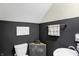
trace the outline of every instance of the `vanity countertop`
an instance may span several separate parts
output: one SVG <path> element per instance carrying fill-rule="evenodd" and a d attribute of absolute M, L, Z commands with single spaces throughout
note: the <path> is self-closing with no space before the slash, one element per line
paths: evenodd
<path fill-rule="evenodd" d="M 45 45 L 47 44 L 41 43 L 30 43 L 30 45 Z"/>

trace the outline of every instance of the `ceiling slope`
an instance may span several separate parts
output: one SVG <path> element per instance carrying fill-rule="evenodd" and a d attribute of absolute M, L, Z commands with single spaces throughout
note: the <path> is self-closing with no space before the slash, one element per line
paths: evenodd
<path fill-rule="evenodd" d="M 63 20 L 69 18 L 79 17 L 79 3 L 53 3 L 52 5 L 44 17 L 43 17 L 41 22 L 44 23 L 45 22 L 49 22 L 54 21 Z"/>
<path fill-rule="evenodd" d="M 41 20 L 47 12 L 50 7 L 52 4 L 48 3 L 0 3 L 0 20 L 11 21 L 24 22 L 38 23 L 42 22 L 41 21 Z"/>

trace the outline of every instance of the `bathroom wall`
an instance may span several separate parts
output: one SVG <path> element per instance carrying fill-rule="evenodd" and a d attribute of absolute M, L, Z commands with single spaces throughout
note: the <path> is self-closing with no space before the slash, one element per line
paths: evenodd
<path fill-rule="evenodd" d="M 34 42 L 32 41 L 40 39 L 40 41 L 46 44 L 47 44 L 47 50 L 46 48 L 47 52 L 46 50 L 47 55 L 51 55 L 50 56 L 52 55 L 54 50 L 57 48 L 63 47 L 67 47 L 71 45 L 76 46 L 76 44 L 74 40 L 75 38 L 75 33 L 79 32 L 79 17 L 77 17 L 75 18 L 66 19 L 62 20 L 49 22 L 39 24 L 31 23 L 17 22 L 2 21 L 0 21 L 0 55 L 3 55 L 8 56 L 13 55 L 13 51 L 12 53 L 13 47 L 14 45 L 27 42 L 29 43 L 30 42 Z M 59 37 L 57 37 L 53 36 L 55 37 L 49 36 L 47 35 L 48 31 L 47 26 L 52 24 L 65 24 L 68 26 L 63 30 L 62 28 L 61 32 L 61 36 Z M 24 36 L 18 36 L 17 38 L 16 33 L 16 26 L 29 26 L 30 28 L 30 35 Z"/>
<path fill-rule="evenodd" d="M 66 47 L 70 46 L 71 45 L 76 46 L 76 44 L 74 40 L 75 40 L 75 33 L 79 33 L 79 17 L 75 17 L 77 18 L 70 18 L 62 20 L 49 22 L 43 23 L 41 23 L 39 27 L 40 27 L 39 30 L 39 35 L 40 33 L 39 37 L 41 41 L 42 42 L 47 44 L 47 55 L 52 55 L 54 50 L 57 48 Z M 60 33 L 61 31 L 61 33 L 60 37 L 50 36 L 48 36 L 48 27 L 47 29 L 48 25 L 53 25 L 54 24 L 65 24 L 68 26 L 64 29 L 61 29 Z M 64 26 L 60 26 L 61 28 Z"/>
<path fill-rule="evenodd" d="M 8 56 L 13 55 L 13 51 L 12 53 L 13 49 L 13 46 L 17 44 L 25 43 L 28 42 L 26 43 L 33 42 L 35 40 L 39 40 L 39 25 L 37 24 L 31 23 L 17 22 L 1 21 L 0 22 L 0 55 L 4 55 L 6 56 L 10 55 Z M 29 35 L 25 36 L 27 35 L 21 36 L 16 36 L 16 26 L 29 26 L 30 28 L 30 35 Z"/>

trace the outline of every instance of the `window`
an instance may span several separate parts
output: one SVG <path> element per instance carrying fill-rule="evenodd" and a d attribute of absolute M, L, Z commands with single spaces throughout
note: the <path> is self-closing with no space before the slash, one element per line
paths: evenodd
<path fill-rule="evenodd" d="M 60 36 L 60 25 L 58 24 L 54 25 L 48 25 L 48 35 L 56 36 Z"/>
<path fill-rule="evenodd" d="M 24 35 L 29 35 L 29 29 L 30 31 L 29 27 L 19 26 L 17 26 L 16 29 L 16 34 L 17 36 Z"/>

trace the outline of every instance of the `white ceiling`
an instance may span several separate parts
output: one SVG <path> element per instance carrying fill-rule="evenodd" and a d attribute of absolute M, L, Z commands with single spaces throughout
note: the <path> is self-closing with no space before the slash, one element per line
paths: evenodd
<path fill-rule="evenodd" d="M 79 17 L 79 3 L 53 3 L 51 7 L 47 13 L 43 18 L 41 22 L 44 23 L 44 22 L 48 22 L 55 21 L 62 20 L 70 18 Z"/>
<path fill-rule="evenodd" d="M 13 21 L 26 22 L 39 23 L 41 22 L 41 20 L 47 12 L 50 7 L 52 4 L 48 3 L 0 3 L 0 20 Z"/>

